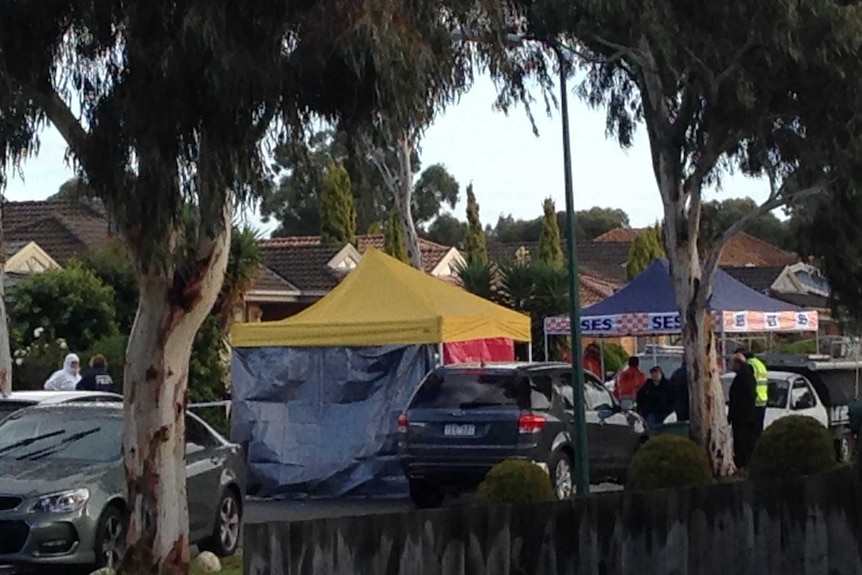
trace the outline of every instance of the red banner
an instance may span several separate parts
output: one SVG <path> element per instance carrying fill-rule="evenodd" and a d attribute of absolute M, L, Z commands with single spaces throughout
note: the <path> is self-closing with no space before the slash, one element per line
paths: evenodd
<path fill-rule="evenodd" d="M 514 361 L 514 344 L 511 339 L 499 338 L 475 340 L 461 342 L 445 343 L 443 347 L 443 364 L 471 363 L 483 361 L 487 362 Z"/>

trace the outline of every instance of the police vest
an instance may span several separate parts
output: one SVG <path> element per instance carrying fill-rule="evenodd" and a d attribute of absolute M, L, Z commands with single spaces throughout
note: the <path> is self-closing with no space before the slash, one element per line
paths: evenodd
<path fill-rule="evenodd" d="M 756 382 L 756 407 L 766 407 L 768 400 L 768 378 L 766 366 L 757 358 L 752 358 L 748 360 L 748 364 L 753 368 Z"/>

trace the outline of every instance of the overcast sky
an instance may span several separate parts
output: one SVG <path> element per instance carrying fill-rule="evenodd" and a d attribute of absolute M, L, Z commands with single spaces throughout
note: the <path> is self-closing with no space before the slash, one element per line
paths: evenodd
<path fill-rule="evenodd" d="M 559 113 L 548 118 L 542 111 L 536 119 L 540 136 L 534 136 L 523 108 L 512 109 L 508 116 L 493 109 L 495 90 L 489 78 L 480 76 L 471 91 L 442 115 L 428 131 L 421 145 L 423 165 L 443 163 L 464 187 L 472 181 L 480 207 L 482 222 L 493 225 L 502 213 L 525 219 L 540 216 L 542 199 L 549 196 L 555 198 L 559 210 L 564 207 L 561 132 Z M 644 131 L 639 129 L 634 147 L 624 152 L 615 141 L 606 139 L 604 113 L 590 109 L 575 98 L 570 98 L 570 109 L 575 203 L 576 210 L 595 206 L 621 208 L 627 212 L 633 226 L 644 226 L 661 219 L 661 205 L 650 164 L 648 143 Z M 42 133 L 40 154 L 24 164 L 23 177 L 12 176 L 6 191 L 9 200 L 45 199 L 73 174 L 64 161 L 66 146 L 57 132 L 51 127 Z M 768 183 L 739 176 L 726 180 L 722 191 L 709 193 L 709 198 L 750 197 L 762 201 L 768 194 Z M 454 210 L 457 217 L 464 219 L 464 201 Z"/>

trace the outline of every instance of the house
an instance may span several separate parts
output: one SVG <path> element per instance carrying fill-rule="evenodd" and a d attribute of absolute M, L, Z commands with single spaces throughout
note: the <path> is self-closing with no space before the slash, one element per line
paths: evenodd
<path fill-rule="evenodd" d="M 86 250 L 101 245 L 111 238 L 111 224 L 106 212 L 98 203 L 84 200 L 50 199 L 41 201 L 7 202 L 3 203 L 2 219 L 4 240 L 9 244 L 33 242 L 59 266 L 65 266 L 77 255 Z"/>
<path fill-rule="evenodd" d="M 61 266 L 34 241 L 26 242 L 6 242 L 6 262 L 4 268 L 4 290 L 8 292 L 20 279 L 31 273 L 39 273 L 51 269 L 60 269 Z"/>
<path fill-rule="evenodd" d="M 354 245 L 350 244 L 340 247 L 327 244 L 317 236 L 294 236 L 268 239 L 259 241 L 265 256 L 266 270 L 247 294 L 242 308 L 235 311 L 235 319 L 239 321 L 272 321 L 292 316 L 313 304 L 333 289 L 350 270 L 354 268 L 368 247 L 383 249 L 384 235 L 359 235 Z M 464 261 L 457 249 L 426 240 L 419 239 L 425 270 L 430 274 L 446 281 L 456 281 L 456 267 Z"/>
<path fill-rule="evenodd" d="M 745 232 L 741 232 L 730 239 L 724 247 L 719 263 L 721 267 L 765 266 L 770 267 L 791 265 L 799 260 L 797 255 L 753 236 Z M 624 244 L 627 252 L 635 238 L 643 229 L 617 228 L 599 236 L 592 242 L 596 244 L 613 244 L 616 250 L 620 250 Z"/>
<path fill-rule="evenodd" d="M 581 273 L 601 281 L 618 286 L 624 285 L 627 281 L 626 272 L 626 264 L 631 242 L 604 242 L 600 244 L 593 241 L 578 241 L 577 246 L 579 269 Z M 510 263 L 516 261 L 521 253 L 533 259 L 538 257 L 538 242 L 524 242 L 520 243 L 492 243 L 488 245 L 489 258 L 498 263 Z M 567 251 L 564 244 L 563 251 Z"/>

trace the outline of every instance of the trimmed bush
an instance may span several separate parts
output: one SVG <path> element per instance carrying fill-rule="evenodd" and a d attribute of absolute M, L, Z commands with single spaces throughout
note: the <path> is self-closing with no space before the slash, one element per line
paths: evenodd
<path fill-rule="evenodd" d="M 815 474 L 834 469 L 837 464 L 832 436 L 824 426 L 812 417 L 794 415 L 778 419 L 763 432 L 754 449 L 749 468 L 749 476 L 753 479 L 768 479 Z"/>
<path fill-rule="evenodd" d="M 490 470 L 485 479 L 479 486 L 475 499 L 478 504 L 507 504 L 556 501 L 556 496 L 550 478 L 545 471 L 533 463 L 522 460 L 507 460 L 497 465 Z"/>
<path fill-rule="evenodd" d="M 648 440 L 634 456 L 627 473 L 627 489 L 644 490 L 685 487 L 712 483 L 713 479 L 707 456 L 701 448 L 688 438 L 675 435 L 658 435 Z"/>

